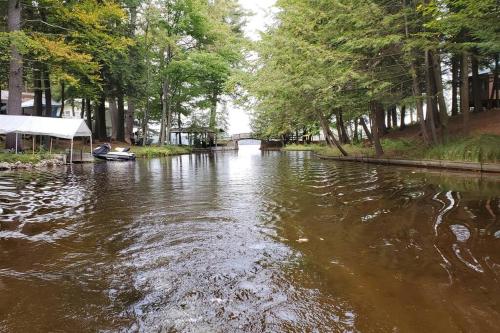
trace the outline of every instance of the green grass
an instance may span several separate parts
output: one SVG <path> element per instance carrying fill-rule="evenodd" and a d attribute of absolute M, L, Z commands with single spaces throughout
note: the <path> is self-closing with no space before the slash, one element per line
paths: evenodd
<path fill-rule="evenodd" d="M 131 152 L 135 153 L 138 158 L 147 158 L 162 157 L 176 155 L 187 154 L 191 153 L 191 148 L 187 147 L 179 146 L 147 146 L 145 147 L 135 146 L 131 148 Z"/>
<path fill-rule="evenodd" d="M 425 153 L 424 157 L 431 159 L 436 159 L 460 161 L 483 162 L 487 162 L 496 163 L 500 162 L 500 136 L 496 135 L 489 135 L 485 134 L 478 136 L 454 139 L 445 144 L 435 146 L 428 149 Z"/>
<path fill-rule="evenodd" d="M 13 163 L 19 162 L 24 163 L 35 164 L 45 159 L 50 159 L 51 155 L 43 153 L 42 154 L 38 153 L 33 154 L 31 153 L 20 154 L 8 153 L 0 153 L 0 162 Z"/>
<path fill-rule="evenodd" d="M 496 163 L 500 162 L 500 136 L 496 135 L 480 135 L 475 137 L 457 138 L 451 139 L 445 144 L 436 145 L 429 147 L 424 146 L 421 142 L 401 139 L 383 139 L 381 142 L 384 152 L 384 157 L 393 158 L 418 159 L 430 159 L 460 161 L 481 162 L 485 162 Z M 343 148 L 347 151 L 349 155 L 361 155 L 369 157 L 375 157 L 375 152 L 373 147 L 366 147 L 359 145 L 344 145 Z M 318 153 L 327 156 L 339 156 L 341 155 L 338 149 L 329 147 L 322 147 L 314 150 Z"/>
<path fill-rule="evenodd" d="M 374 155 L 374 153 L 373 149 L 369 147 L 365 147 L 361 145 L 346 144 L 342 146 L 345 151 L 350 155 L 357 155 L 370 156 Z M 321 146 L 314 150 L 316 153 L 327 156 L 341 156 L 341 155 L 340 151 L 336 148 L 334 148 L 326 146 Z"/>
<path fill-rule="evenodd" d="M 287 151 L 315 151 L 323 146 L 319 145 L 320 144 L 288 144 L 290 145 L 286 145 L 282 150 Z"/>

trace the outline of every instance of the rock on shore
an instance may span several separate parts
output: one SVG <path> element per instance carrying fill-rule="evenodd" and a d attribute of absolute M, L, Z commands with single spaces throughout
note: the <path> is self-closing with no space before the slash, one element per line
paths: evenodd
<path fill-rule="evenodd" d="M 52 159 L 46 159 L 41 161 L 37 163 L 24 163 L 20 161 L 19 161 L 12 163 L 4 162 L 0 162 L 0 170 L 18 170 L 25 169 L 44 168 L 49 167 L 60 166 L 64 165 L 64 163 L 61 159 L 57 159 L 56 158 Z"/>

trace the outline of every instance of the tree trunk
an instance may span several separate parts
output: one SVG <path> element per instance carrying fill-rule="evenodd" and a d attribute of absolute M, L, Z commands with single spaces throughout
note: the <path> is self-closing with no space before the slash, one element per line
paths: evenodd
<path fill-rule="evenodd" d="M 111 140 L 116 140 L 117 138 L 118 117 L 118 113 L 117 109 L 116 100 L 114 97 L 110 98 L 108 98 L 109 109 L 109 113 L 111 122 Z"/>
<path fill-rule="evenodd" d="M 492 102 L 491 107 L 499 107 L 500 105 L 500 99 L 498 95 L 498 91 L 500 87 L 499 84 L 499 74 L 500 76 L 499 67 L 499 54 L 496 54 L 495 59 L 495 65 L 494 74 L 493 85 L 490 97 L 490 99 Z"/>
<path fill-rule="evenodd" d="M 384 127 L 388 130 L 392 128 L 391 121 L 391 109 L 389 108 L 385 111 L 386 121 L 386 127 Z M 384 133 L 386 132 L 385 130 Z"/>
<path fill-rule="evenodd" d="M 379 138 L 381 137 L 388 132 L 388 129 L 386 125 L 386 113 L 383 107 L 377 107 L 376 110 L 378 119 L 379 119 L 376 124 L 378 127 L 378 132 Z M 372 130 L 372 135 L 374 139 L 373 129 Z M 372 126 L 373 128 L 373 123 L 374 119 L 372 119 Z"/>
<path fill-rule="evenodd" d="M 369 129 L 363 116 L 362 115 L 359 119 L 365 133 L 367 137 L 371 144 L 373 144 L 373 138 L 371 133 Z"/>
<path fill-rule="evenodd" d="M 429 144 L 429 138 L 425 124 L 425 121 L 423 109 L 422 94 L 420 88 L 420 83 L 418 77 L 418 69 L 416 64 L 413 59 L 410 63 L 410 69 L 412 80 L 412 90 L 414 98 L 415 98 L 417 113 L 419 119 L 422 136 L 424 143 Z M 406 38 L 409 38 L 409 27 L 407 18 L 406 11 L 403 11 L 404 15 L 405 29 L 405 34 Z M 406 0 L 403 0 L 403 7 L 406 7 Z"/>
<path fill-rule="evenodd" d="M 341 128 L 340 123 L 339 111 L 337 110 L 335 113 L 335 120 L 338 137 L 341 144 L 345 144 L 344 139 L 343 137 Z"/>
<path fill-rule="evenodd" d="M 416 66 L 412 62 L 412 86 L 413 94 L 416 100 L 417 117 L 420 124 L 420 128 L 422 136 L 424 143 L 428 144 L 430 140 L 429 135 L 427 131 L 423 109 L 422 94 L 420 90 L 420 85 L 417 74 L 416 70 Z"/>
<path fill-rule="evenodd" d="M 211 103 L 210 113 L 209 126 L 212 130 L 215 129 L 216 125 L 216 119 L 217 105 L 217 101 L 218 95 L 216 91 L 213 91 L 212 95 L 210 99 Z"/>
<path fill-rule="evenodd" d="M 337 112 L 339 113 L 340 125 L 342 135 L 342 139 L 344 144 L 351 144 L 350 139 L 347 133 L 344 120 L 343 119 L 343 112 L 344 111 L 340 110 Z"/>
<path fill-rule="evenodd" d="M 87 98 L 86 100 L 85 98 L 86 110 L 87 125 L 92 132 L 93 133 L 95 134 L 93 127 L 92 120 L 92 115 L 91 104 L 90 99 Z"/>
<path fill-rule="evenodd" d="M 400 123 L 400 130 L 404 130 L 406 127 L 405 119 L 406 115 L 406 106 L 404 105 L 403 104 L 400 108 L 400 114 L 401 118 Z"/>
<path fill-rule="evenodd" d="M 133 131 L 134 121 L 135 106 L 135 102 L 134 97 L 136 93 L 135 84 L 129 84 L 127 87 L 127 110 L 125 116 L 124 141 L 129 144 L 132 144 L 135 139 Z M 137 16 L 137 7 L 132 5 L 130 8 L 130 16 L 129 35 L 132 40 L 135 35 Z M 131 47 L 129 52 L 129 56 L 132 68 L 136 66 L 137 62 L 137 51 L 135 47 Z M 138 80 L 134 76 L 133 80 Z"/>
<path fill-rule="evenodd" d="M 177 125 L 180 130 L 182 126 L 181 117 L 181 106 L 179 101 L 177 101 L 177 103 L 176 107 L 178 112 L 177 113 Z M 182 134 L 180 131 L 177 133 L 178 137 L 178 144 L 181 145 L 182 143 Z"/>
<path fill-rule="evenodd" d="M 165 80 L 162 84 L 162 92 L 161 96 L 162 106 L 162 111 L 160 123 L 159 144 L 159 146 L 164 145 L 166 137 L 166 120 L 169 100 L 168 96 L 169 92 L 168 82 L 165 78 Z"/>
<path fill-rule="evenodd" d="M 105 112 L 105 96 L 106 95 L 102 94 L 99 101 L 99 105 L 96 111 L 95 123 L 96 129 L 97 138 L 102 141 L 108 140 L 107 139 L 106 123 Z"/>
<path fill-rule="evenodd" d="M 50 73 L 48 68 L 45 64 L 43 73 L 44 83 L 45 103 L 44 117 L 52 117 L 52 99 L 51 90 Z"/>
<path fill-rule="evenodd" d="M 438 141 L 436 129 L 435 114 L 436 110 L 435 109 L 435 100 L 433 96 L 432 75 L 432 70 L 430 66 L 429 56 L 429 52 L 427 49 L 425 52 L 425 64 L 426 94 L 426 115 L 429 122 L 429 126 L 431 131 L 432 140 L 435 145 Z"/>
<path fill-rule="evenodd" d="M 359 143 L 360 139 L 359 140 L 358 127 L 358 120 L 356 117 L 354 120 L 354 129 L 353 133 L 354 131 L 353 139 L 355 143 Z"/>
<path fill-rule="evenodd" d="M 167 145 L 171 143 L 170 135 L 171 127 L 171 123 L 169 120 L 171 117 L 170 94 L 170 88 L 169 83 L 166 78 L 162 86 L 162 108 L 161 131 L 160 135 L 161 139 L 160 145 L 163 145 L 166 141 Z"/>
<path fill-rule="evenodd" d="M 34 115 L 39 116 L 43 116 L 43 100 L 42 83 L 42 79 L 41 70 L 39 65 L 36 65 L 33 70 L 34 82 Z"/>
<path fill-rule="evenodd" d="M 463 131 L 464 135 L 468 135 L 469 129 L 469 89 L 468 74 L 469 70 L 468 63 L 468 56 L 467 52 L 463 52 L 461 62 L 461 76 L 460 99 L 460 106 L 461 112 L 463 116 Z"/>
<path fill-rule="evenodd" d="M 444 95 L 444 91 L 443 87 L 442 78 L 441 63 L 439 55 L 436 53 L 429 51 L 430 60 L 432 63 L 432 70 L 434 77 L 434 82 L 437 95 L 437 99 L 439 107 L 439 120 L 441 128 L 441 132 L 442 138 L 446 141 L 448 134 L 448 113 Z"/>
<path fill-rule="evenodd" d="M 213 131 L 215 131 L 216 125 L 217 105 L 218 99 L 218 95 L 216 91 L 214 90 L 210 99 L 211 103 L 210 114 L 209 124 L 209 128 Z M 214 135 L 212 132 L 209 136 L 209 141 L 211 147 L 214 143 Z"/>
<path fill-rule="evenodd" d="M 395 129 L 397 126 L 397 108 L 395 105 L 390 108 L 392 121 L 392 125 Z"/>
<path fill-rule="evenodd" d="M 22 115 L 22 107 L 21 109 L 22 101 L 23 79 L 23 60 L 22 56 L 18 51 L 16 47 L 12 44 L 10 48 L 9 79 L 9 94 L 7 104 L 7 115 Z M 12 32 L 20 30 L 21 24 L 21 17 L 22 5 L 20 0 L 8 0 L 8 31 Z M 16 146 L 16 135 L 11 133 L 6 135 L 6 149 L 14 149 Z M 19 137 L 17 143 L 18 149 L 22 149 L 21 145 L 21 141 Z"/>
<path fill-rule="evenodd" d="M 146 103 L 146 108 L 143 117 L 141 126 L 142 128 L 142 146 L 146 146 L 147 145 L 148 129 L 148 125 L 150 109 L 150 99 L 148 95 Z"/>
<path fill-rule="evenodd" d="M 125 129 L 124 130 L 125 122 L 124 100 L 124 96 L 123 91 L 120 86 L 117 98 L 117 109 L 116 122 L 117 120 L 116 129 L 116 139 L 119 141 L 123 142 L 125 138 L 125 133 L 124 135 Z"/>
<path fill-rule="evenodd" d="M 83 97 L 81 100 L 81 107 L 80 118 L 83 119 L 84 119 L 84 114 L 86 107 L 85 103 L 85 99 Z"/>
<path fill-rule="evenodd" d="M 318 115 L 320 122 L 320 124 L 323 130 L 327 143 L 332 147 L 337 147 L 342 154 L 344 156 L 348 156 L 348 153 L 344 150 L 331 131 L 330 127 L 326 118 L 319 112 L 318 111 Z"/>
<path fill-rule="evenodd" d="M 380 124 L 384 122 L 384 110 L 381 104 L 377 102 L 371 102 L 371 111 L 370 113 L 372 120 L 373 127 L 372 125 L 373 143 L 374 143 L 376 156 L 379 157 L 384 154 L 383 149 L 380 142 L 380 138 L 382 133 Z"/>
<path fill-rule="evenodd" d="M 452 75 L 452 101 L 451 112 L 452 116 L 456 116 L 458 113 L 458 98 L 459 76 L 459 71 L 460 61 L 458 56 L 453 54 L 452 59 L 452 63 L 451 67 Z"/>
<path fill-rule="evenodd" d="M 134 120 L 135 106 L 135 102 L 134 98 L 129 96 L 127 102 L 127 109 L 125 119 L 125 136 L 124 140 L 129 144 L 132 144 L 135 139 L 134 136 L 133 130 Z"/>
<path fill-rule="evenodd" d="M 481 98 L 481 84 L 479 74 L 479 66 L 478 61 L 476 55 L 472 55 L 471 57 L 472 73 L 472 89 L 474 108 L 474 112 L 479 112 L 483 111 L 482 103 Z"/>
<path fill-rule="evenodd" d="M 60 82 L 61 92 L 61 107 L 60 112 L 58 116 L 60 118 L 64 117 L 63 116 L 65 105 L 65 85 L 63 81 Z M 82 111 L 81 111 L 83 114 L 83 99 L 82 102 Z"/>

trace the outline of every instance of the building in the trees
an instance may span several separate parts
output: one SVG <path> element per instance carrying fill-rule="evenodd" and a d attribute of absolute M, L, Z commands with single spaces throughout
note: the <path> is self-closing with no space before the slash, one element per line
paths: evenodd
<path fill-rule="evenodd" d="M 490 71 L 479 73 L 480 89 L 480 93 L 482 105 L 484 108 L 500 107 L 500 77 L 497 78 L 495 91 L 495 74 Z M 469 99 L 470 107 L 474 107 L 474 100 L 472 90 L 472 75 L 469 78 Z"/>

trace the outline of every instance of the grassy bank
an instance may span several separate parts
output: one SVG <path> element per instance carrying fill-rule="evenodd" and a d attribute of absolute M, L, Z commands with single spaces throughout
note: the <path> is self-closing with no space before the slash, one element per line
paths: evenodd
<path fill-rule="evenodd" d="M 144 147 L 136 146 L 131 147 L 131 152 L 135 153 L 138 158 L 146 158 L 163 157 L 167 156 L 187 154 L 191 153 L 191 148 L 182 146 L 148 146 Z"/>
<path fill-rule="evenodd" d="M 496 135 L 485 134 L 471 137 L 450 139 L 446 144 L 436 145 L 428 148 L 419 141 L 400 139 L 383 139 L 381 143 L 384 150 L 384 157 L 391 158 L 418 159 L 431 159 L 457 161 L 500 163 L 500 136 Z M 375 154 L 373 147 L 365 147 L 361 145 L 343 145 L 344 149 L 351 155 L 361 155 L 374 158 Z M 320 154 L 328 156 L 340 156 L 340 152 L 337 149 L 328 147 L 317 147 L 314 151 Z"/>
<path fill-rule="evenodd" d="M 32 164 L 36 164 L 46 159 L 50 159 L 52 155 L 46 154 L 40 154 L 38 153 L 34 154 L 28 153 L 24 154 L 4 153 L 0 153 L 0 163 L 14 163 L 18 162 Z"/>
<path fill-rule="evenodd" d="M 321 145 L 317 144 L 292 144 L 288 145 L 281 150 L 285 151 L 315 151 L 322 147 Z"/>

